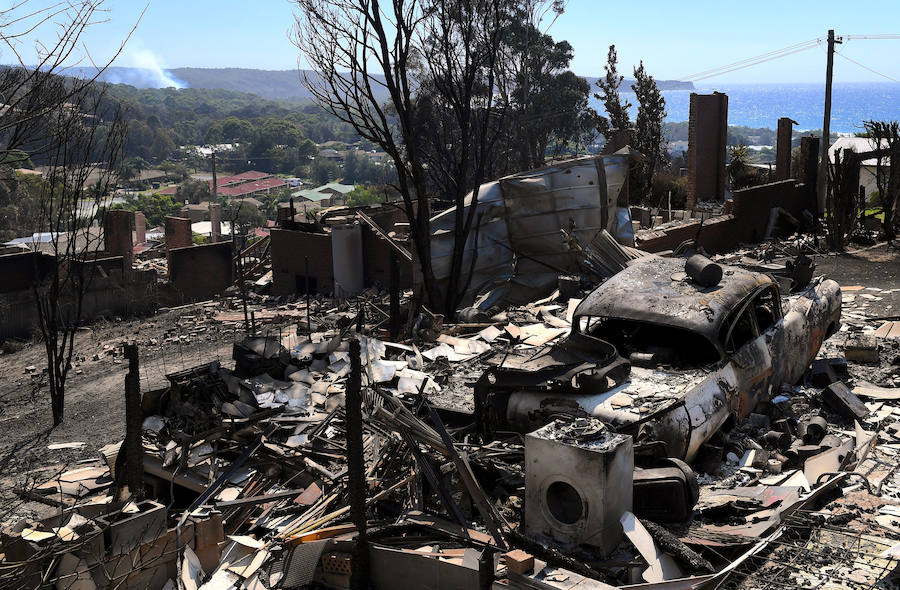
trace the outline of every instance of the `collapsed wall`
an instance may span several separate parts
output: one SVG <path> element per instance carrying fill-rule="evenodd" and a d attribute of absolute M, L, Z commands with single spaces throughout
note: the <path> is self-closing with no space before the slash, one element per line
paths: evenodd
<path fill-rule="evenodd" d="M 611 155 L 579 158 L 530 171 L 518 173 L 481 185 L 478 191 L 473 226 L 465 246 L 461 265 L 466 274 L 471 267 L 472 275 L 463 304 L 471 304 L 477 295 L 493 290 L 489 302 L 502 300 L 513 304 L 533 300 L 537 294 L 555 286 L 559 274 L 576 273 L 580 270 L 578 258 L 567 246 L 560 230 L 569 231 L 580 243 L 590 243 L 604 228 L 622 244 L 631 245 L 633 241 L 630 214 L 623 189 L 626 183 L 630 161 L 630 154 L 624 150 Z M 431 218 L 431 246 L 433 270 L 439 286 L 445 286 L 454 272 L 452 265 L 457 208 L 453 207 Z M 472 192 L 466 197 L 463 216 L 467 215 L 475 197 Z M 421 286 L 423 280 L 417 271 L 416 284 Z"/>

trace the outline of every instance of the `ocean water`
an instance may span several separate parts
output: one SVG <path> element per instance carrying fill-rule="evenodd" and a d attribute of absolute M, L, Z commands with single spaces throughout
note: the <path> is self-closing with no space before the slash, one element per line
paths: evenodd
<path fill-rule="evenodd" d="M 789 117 L 798 122 L 796 130 L 821 129 L 823 121 L 824 84 L 728 84 L 720 86 L 704 86 L 702 81 L 696 85 L 695 93 L 725 92 L 728 96 L 728 124 L 776 129 L 778 117 Z M 886 82 L 882 83 L 837 83 L 833 84 L 831 128 L 833 132 L 853 133 L 862 129 L 862 121 L 870 119 L 877 120 L 900 120 L 900 83 Z M 662 91 L 667 103 L 667 122 L 687 121 L 689 117 L 689 98 L 691 91 L 685 90 Z M 632 104 L 636 103 L 634 92 L 622 93 Z M 591 106 L 601 111 L 602 105 L 593 98 Z M 636 114 L 636 107 L 632 108 L 632 120 Z"/>

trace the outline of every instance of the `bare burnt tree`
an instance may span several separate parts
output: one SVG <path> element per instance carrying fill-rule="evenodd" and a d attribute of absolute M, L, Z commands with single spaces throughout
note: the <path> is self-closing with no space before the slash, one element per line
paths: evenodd
<path fill-rule="evenodd" d="M 452 316 L 470 273 L 463 266 L 464 247 L 476 221 L 477 189 L 468 203 L 465 194 L 483 182 L 487 157 L 497 137 L 495 118 L 503 115 L 494 102 L 497 60 L 500 54 L 504 8 L 501 0 L 394 0 L 383 4 L 377 0 L 298 0 L 294 41 L 313 74 L 303 76 L 304 83 L 323 108 L 352 126 L 360 136 L 377 145 L 391 157 L 397 172 L 396 189 L 401 196 L 410 224 L 410 232 L 428 303 Z M 453 279 L 449 285 L 439 286 L 434 274 L 431 253 L 431 181 L 445 182 L 457 207 L 452 259 Z M 426 92 L 431 106 L 439 106 L 443 114 L 438 122 L 424 119 L 436 111 L 423 107 L 422 98 Z M 421 133 L 423 123 L 429 132 Z"/>
<path fill-rule="evenodd" d="M 46 132 L 47 119 L 60 107 L 88 91 L 103 72 L 121 52 L 130 33 L 111 58 L 99 64 L 95 64 L 81 46 L 80 39 L 87 29 L 103 21 L 105 14 L 102 0 L 70 0 L 40 7 L 28 0 L 19 0 L 0 10 L 0 57 L 5 65 L 0 68 L 0 162 L 13 152 L 26 151 L 36 163 L 42 162 L 45 155 L 53 150 L 52 139 Z M 88 77 L 61 77 L 70 66 L 81 64 L 86 61 L 94 66 L 97 72 Z M 32 36 L 48 28 L 52 31 L 50 40 L 33 41 Z"/>
<path fill-rule="evenodd" d="M 497 106 L 494 101 L 497 84 L 497 64 L 502 44 L 505 14 L 499 0 L 449 1 L 438 0 L 430 6 L 432 16 L 424 21 L 420 38 L 422 93 L 427 93 L 437 108 L 430 109 L 427 117 L 420 117 L 420 122 L 427 131 L 423 156 L 431 179 L 454 204 L 454 240 L 449 277 L 444 294 L 443 308 L 445 316 L 452 317 L 464 293 L 468 288 L 476 256 L 472 256 L 468 269 L 464 265 L 465 244 L 477 225 L 476 215 L 480 184 L 486 180 L 486 171 L 503 128 L 506 105 Z M 471 190 L 471 199 L 467 206 L 467 196 Z"/>
<path fill-rule="evenodd" d="M 25 153 L 36 163 L 46 165 L 41 187 L 38 220 L 33 230 L 50 237 L 43 250 L 54 258 L 48 269 L 35 257 L 35 276 L 42 277 L 34 286 L 39 328 L 47 354 L 50 395 L 54 426 L 63 421 L 65 384 L 71 364 L 75 335 L 81 321 L 84 297 L 93 275 L 92 255 L 98 248 L 99 232 L 89 230 L 95 216 L 102 211 L 114 182 L 112 171 L 118 169 L 126 130 L 117 103 L 109 99 L 95 81 L 124 47 L 124 41 L 111 59 L 97 66 L 95 75 L 77 78 L 63 77 L 66 68 L 89 58 L 79 40 L 86 30 L 104 19 L 103 0 L 73 0 L 39 8 L 27 0 L 22 0 L 0 11 L 0 54 L 9 65 L 0 70 L 0 158 L 10 161 L 8 156 Z M 53 41 L 34 41 L 35 63 L 28 63 L 31 54 L 24 54 L 23 46 L 49 27 Z"/>
<path fill-rule="evenodd" d="M 900 123 L 896 122 L 870 121 L 863 122 L 868 136 L 872 139 L 873 149 L 876 153 L 875 157 L 876 167 L 876 184 L 878 192 L 879 203 L 882 207 L 884 216 L 883 225 L 887 240 L 891 242 L 896 239 L 897 223 L 895 216 L 897 207 L 900 200 Z"/>
<path fill-rule="evenodd" d="M 94 89 L 75 96 L 48 116 L 49 146 L 46 153 L 48 164 L 42 186 L 38 231 L 48 235 L 49 253 L 54 260 L 44 278 L 33 285 L 38 314 L 38 322 L 47 357 L 49 386 L 54 425 L 61 423 L 64 416 L 65 385 L 71 365 L 76 334 L 82 321 L 85 296 L 96 272 L 95 253 L 102 249 L 102 236 L 93 223 L 108 208 L 110 196 L 117 183 L 115 173 L 121 162 L 125 138 L 125 123 L 116 103 L 106 101 L 103 89 Z"/>
<path fill-rule="evenodd" d="M 859 155 L 852 150 L 839 150 L 834 152 L 834 161 L 828 165 L 828 181 L 826 196 L 826 225 L 828 229 L 827 241 L 832 250 L 840 251 L 844 249 L 848 236 L 852 233 L 856 223 L 859 194 Z"/>

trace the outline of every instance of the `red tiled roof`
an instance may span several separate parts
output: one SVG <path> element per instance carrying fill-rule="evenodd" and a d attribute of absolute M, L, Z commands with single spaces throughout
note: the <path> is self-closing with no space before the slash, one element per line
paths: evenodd
<path fill-rule="evenodd" d="M 265 178 L 272 176 L 271 174 L 251 170 L 236 175 L 231 178 L 238 178 L 246 180 L 257 180 Z"/>
<path fill-rule="evenodd" d="M 217 188 L 220 189 L 253 181 L 270 178 L 272 175 L 267 173 L 256 171 L 248 171 L 232 176 L 228 176 L 217 178 Z M 212 189 L 212 179 L 209 182 L 210 189 Z"/>
<path fill-rule="evenodd" d="M 277 178 L 265 178 L 258 181 L 245 182 L 240 184 L 222 187 L 218 186 L 218 194 L 231 197 L 239 197 L 283 186 L 287 186 L 287 184 L 283 179 Z"/>
<path fill-rule="evenodd" d="M 217 178 L 217 194 L 232 197 L 240 197 L 277 187 L 286 186 L 287 182 L 282 179 L 274 177 L 270 174 L 257 171 L 248 171 L 236 175 Z M 177 186 L 171 186 L 157 192 L 163 195 L 176 195 Z M 213 186 L 210 179 L 209 185 L 211 191 Z"/>

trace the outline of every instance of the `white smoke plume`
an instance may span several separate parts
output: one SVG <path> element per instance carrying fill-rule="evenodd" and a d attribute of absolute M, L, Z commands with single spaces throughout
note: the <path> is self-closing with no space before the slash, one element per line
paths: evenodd
<path fill-rule="evenodd" d="M 105 78 L 108 82 L 128 84 L 140 88 L 164 88 L 173 87 L 178 89 L 188 87 L 187 83 L 173 76 L 170 72 L 163 68 L 158 57 L 150 50 L 146 48 L 137 40 L 132 40 L 131 45 L 126 52 L 125 59 L 128 63 L 128 67 L 118 67 L 107 70 Z"/>

